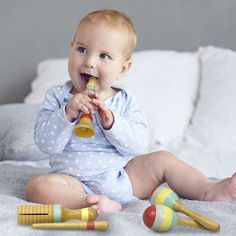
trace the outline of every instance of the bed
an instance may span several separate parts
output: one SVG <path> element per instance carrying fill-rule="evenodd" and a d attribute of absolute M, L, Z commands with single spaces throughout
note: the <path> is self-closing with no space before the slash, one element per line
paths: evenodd
<path fill-rule="evenodd" d="M 168 150 L 174 152 L 183 160 L 201 171 L 210 178 L 216 181 L 232 175 L 236 170 L 236 79 L 236 45 L 219 34 L 220 41 L 216 41 L 214 32 L 207 31 L 209 25 L 201 25 L 199 29 L 204 29 L 212 36 L 212 40 L 203 41 L 200 35 L 196 35 L 194 40 L 186 33 L 195 21 L 191 20 L 190 25 L 186 24 L 182 26 L 185 33 L 185 46 L 179 40 L 179 44 L 172 43 L 170 38 L 159 45 L 145 39 L 133 54 L 133 66 L 121 84 L 136 93 L 138 101 L 148 120 L 150 131 L 151 140 L 147 151 Z M 52 235 L 126 235 L 157 235 L 145 226 L 142 220 L 143 211 L 151 204 L 148 200 L 136 200 L 124 206 L 123 212 L 98 217 L 109 222 L 109 228 L 106 232 L 86 231 L 35 230 L 28 226 L 21 226 L 17 224 L 17 205 L 31 203 L 25 201 L 24 190 L 27 183 L 32 177 L 49 171 L 48 159 L 47 155 L 39 151 L 33 141 L 33 129 L 38 107 L 46 91 L 50 86 L 63 83 L 69 79 L 67 71 L 67 58 L 66 54 L 57 55 L 58 48 L 49 47 L 45 53 L 38 51 L 39 57 L 31 59 L 30 57 L 23 59 L 19 63 L 29 64 L 23 68 L 30 73 L 21 74 L 19 78 L 23 85 L 28 83 L 30 88 L 25 88 L 20 94 L 13 92 L 10 98 L 1 92 L 0 121 L 0 235 Z M 94 0 L 94 6 L 83 5 L 79 11 L 79 15 L 96 8 L 115 7 L 123 10 L 127 8 L 129 12 L 138 22 L 142 21 L 138 16 L 141 7 L 146 7 L 151 12 L 149 18 L 155 15 L 154 6 L 160 11 L 167 12 L 167 5 L 181 23 L 184 19 L 178 14 L 182 11 L 186 14 L 202 7 L 194 1 L 189 1 L 188 6 L 183 6 L 183 1 L 172 2 L 168 1 L 150 1 L 150 5 L 140 2 L 135 2 L 133 9 L 128 8 L 129 1 L 112 2 L 102 1 L 96 5 Z M 228 203 L 205 202 L 182 199 L 185 205 L 212 218 L 221 224 L 221 230 L 215 235 L 236 235 L 236 202 Z M 217 12 L 223 14 L 221 25 L 230 26 L 232 18 L 231 11 L 236 4 L 232 1 L 227 1 L 223 7 L 219 1 L 204 0 L 205 6 L 212 6 L 211 11 L 204 8 L 203 13 Z M 212 232 L 180 226 L 169 231 L 164 235 L 188 235 L 197 234 L 212 235 Z M 54 6 L 60 8 L 61 17 L 65 16 L 61 8 L 73 10 L 76 5 L 76 1 L 71 1 L 71 5 L 58 1 Z M 16 80 L 6 82 L 2 79 L 0 88 L 14 85 Z M 24 11 L 35 10 L 37 3 L 29 3 Z M 49 5 L 38 2 L 45 16 L 50 17 L 45 13 Z M 163 30 L 158 24 L 154 37 L 158 38 L 158 34 Z M 14 72 L 10 71 L 11 76 L 21 70 L 16 66 Z M 9 10 L 12 6 L 10 1 L 4 5 Z M 227 33 L 230 29 L 223 27 L 223 33 Z M 57 18 L 59 13 L 50 10 Z M 229 34 L 236 39 L 236 32 Z M 22 54 L 22 47 L 15 51 Z M 40 37 L 41 41 L 46 43 L 47 39 Z M 217 19 L 217 14 L 212 14 L 213 18 Z M 139 29 L 141 33 L 145 33 L 145 29 Z M 21 15 L 24 7 L 20 6 L 21 11 Z M 35 34 L 34 29 L 29 35 Z M 32 55 L 27 50 L 26 55 Z M 28 43 L 22 41 L 24 46 Z M 5 72 L 10 69 L 6 67 Z M 37 75 L 32 74 L 33 70 Z M 203 18 L 208 16 L 203 14 Z M 10 12 L 18 13 L 12 10 Z"/>

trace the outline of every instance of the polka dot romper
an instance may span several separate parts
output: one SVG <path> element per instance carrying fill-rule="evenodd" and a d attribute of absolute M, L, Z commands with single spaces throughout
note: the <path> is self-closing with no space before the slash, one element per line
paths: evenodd
<path fill-rule="evenodd" d="M 79 180 L 83 185 L 87 193 L 92 194 L 101 194 L 120 202 L 128 202 L 133 198 L 132 193 L 132 188 L 127 174 L 124 169 L 127 162 L 135 156 L 142 153 L 147 146 L 149 141 L 147 124 L 136 103 L 133 93 L 121 89 L 113 96 L 107 99 L 104 103 L 112 110 L 114 117 L 114 122 L 112 127 L 108 130 L 103 129 L 97 113 L 93 114 L 93 124 L 95 131 L 95 135 L 90 138 L 81 138 L 73 134 L 73 129 L 75 125 L 79 123 L 79 119 L 72 123 L 68 121 L 65 112 L 65 106 L 72 97 L 71 91 L 72 87 L 71 81 L 67 81 L 64 85 L 55 86 L 48 90 L 44 100 L 39 110 L 35 126 L 34 140 L 40 150 L 50 155 L 50 164 L 52 172 L 63 173 L 73 176 Z"/>

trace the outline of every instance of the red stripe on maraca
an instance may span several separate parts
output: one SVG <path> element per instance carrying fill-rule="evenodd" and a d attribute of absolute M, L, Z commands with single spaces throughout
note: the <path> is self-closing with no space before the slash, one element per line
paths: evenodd
<path fill-rule="evenodd" d="M 156 206 L 154 205 L 152 205 L 147 208 L 146 209 L 143 214 L 143 221 L 145 225 L 149 228 L 151 228 L 153 225 L 155 221 L 156 215 Z"/>
<path fill-rule="evenodd" d="M 87 229 L 90 230 L 94 230 L 95 228 L 95 226 L 94 221 L 88 221 L 87 224 Z"/>

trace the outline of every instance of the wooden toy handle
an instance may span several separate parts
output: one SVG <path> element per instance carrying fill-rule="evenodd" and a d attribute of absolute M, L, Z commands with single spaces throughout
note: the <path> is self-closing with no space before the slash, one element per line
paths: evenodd
<path fill-rule="evenodd" d="M 188 219 L 184 218 L 180 218 L 179 216 L 178 220 L 178 224 L 181 225 L 188 226 L 192 227 L 206 230 L 207 229 L 200 224 L 193 220 Z"/>
<path fill-rule="evenodd" d="M 215 232 L 219 230 L 220 229 L 220 225 L 211 219 L 208 218 L 208 217 L 201 215 L 201 214 L 191 210 L 184 206 L 182 203 L 178 202 L 178 204 L 175 204 L 173 207 L 174 210 L 177 211 L 181 212 L 187 215 L 192 218 L 207 229 Z"/>
<path fill-rule="evenodd" d="M 97 78 L 92 76 L 89 78 L 88 84 L 87 82 L 86 90 L 89 90 L 95 92 L 96 90 L 96 88 Z"/>
<path fill-rule="evenodd" d="M 32 226 L 33 228 L 42 229 L 56 229 L 81 230 L 97 230 L 102 231 L 107 229 L 108 227 L 108 222 L 106 221 L 92 221 L 88 222 L 84 222 L 68 223 L 47 223 L 33 224 Z"/>
<path fill-rule="evenodd" d="M 89 80 L 86 86 L 86 90 L 87 90 L 91 91 L 96 92 L 96 85 L 97 81 L 96 77 L 91 76 L 89 79 Z M 87 113 L 82 113 L 82 115 L 81 114 L 80 119 L 83 114 L 85 114 L 90 117 L 90 120 L 92 120 L 92 118 L 91 114 Z"/>
<path fill-rule="evenodd" d="M 91 207 L 79 209 L 77 210 L 73 210 L 62 207 L 62 220 L 63 222 L 69 220 L 77 219 L 83 221 L 94 221 L 97 217 L 98 214 L 97 213 L 96 209 Z"/>

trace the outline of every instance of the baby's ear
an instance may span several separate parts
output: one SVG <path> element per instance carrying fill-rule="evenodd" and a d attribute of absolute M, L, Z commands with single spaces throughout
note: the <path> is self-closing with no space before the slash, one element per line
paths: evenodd
<path fill-rule="evenodd" d="M 118 79 L 117 77 L 118 80 L 123 78 L 124 76 L 130 68 L 132 64 L 132 63 L 131 59 L 128 59 L 128 60 L 124 62 L 121 68 L 121 69 Z"/>

